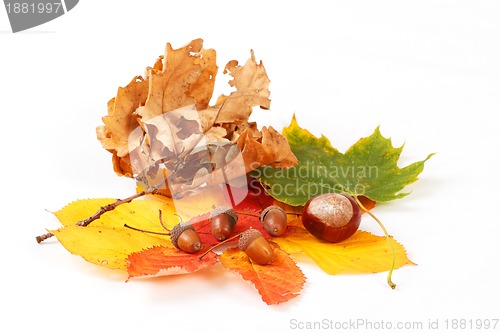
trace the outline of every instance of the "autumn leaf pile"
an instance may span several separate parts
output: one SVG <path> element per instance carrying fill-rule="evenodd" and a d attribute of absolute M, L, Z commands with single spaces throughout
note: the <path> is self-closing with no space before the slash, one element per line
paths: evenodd
<path fill-rule="evenodd" d="M 236 89 L 227 96 L 223 95 L 218 97 L 215 105 L 210 106 L 217 72 L 216 51 L 202 48 L 203 41 L 198 39 L 181 48 L 175 50 L 167 43 L 165 56 L 160 57 L 152 67 L 148 67 L 144 78 L 137 76 L 124 88 L 119 88 L 116 97 L 108 101 L 108 115 L 103 118 L 104 125 L 97 128 L 97 136 L 104 148 L 112 153 L 114 170 L 120 175 L 138 178 L 137 170 L 146 170 L 146 177 L 156 175 L 159 163 L 166 164 L 165 160 L 172 159 L 177 160 L 183 151 L 189 151 L 203 138 L 211 142 L 232 142 L 238 146 L 243 156 L 247 172 L 263 165 L 288 168 L 298 163 L 285 138 L 271 126 L 258 130 L 255 122 L 248 121 L 254 107 L 270 109 L 270 92 L 268 88 L 270 82 L 262 62 L 257 64 L 253 52 L 249 60 L 241 67 L 237 61 L 231 61 L 224 67 L 224 72 L 229 74 L 234 78 L 228 84 Z M 135 169 L 130 155 L 141 156 L 147 155 L 147 160 L 139 161 L 140 167 Z M 169 117 L 173 110 L 177 111 L 174 117 Z M 180 131 L 170 129 L 176 126 Z M 188 129 L 190 133 L 181 133 Z"/>
<path fill-rule="evenodd" d="M 54 213 L 62 225 L 59 229 L 50 231 L 68 251 L 96 265 L 125 271 L 129 279 L 193 273 L 214 265 L 237 273 L 245 280 L 252 282 L 266 304 L 282 303 L 299 295 L 306 278 L 295 261 L 300 253 L 309 257 L 328 275 L 384 272 L 390 270 L 392 254 L 388 247 L 388 239 L 360 230 L 342 243 L 329 243 L 312 236 L 302 225 L 300 215 L 302 206 L 319 191 L 348 193 L 360 200 L 367 209 L 372 209 L 376 202 L 385 202 L 404 197 L 405 186 L 416 181 L 428 158 L 401 168 L 397 165 L 402 148 L 396 148 L 376 129 L 372 135 L 360 140 L 343 154 L 334 148 L 325 136 L 318 138 L 299 126 L 295 118 L 280 134 L 271 126 L 259 127 L 248 119 L 255 108 L 270 109 L 269 79 L 262 63 L 256 63 L 253 51 L 244 66 L 233 60 L 222 71 L 232 77 L 228 84 L 235 89 L 228 95 L 218 97 L 214 105 L 210 105 L 218 70 L 215 50 L 204 49 L 202 40 L 198 39 L 175 51 L 168 43 L 164 54 L 152 67 L 147 67 L 145 77 L 135 76 L 127 86 L 119 88 L 116 96 L 108 102 L 108 114 L 102 118 L 104 125 L 97 127 L 97 136 L 103 147 L 111 153 L 115 173 L 137 180 L 137 191 L 152 189 L 139 199 L 127 200 L 116 205 L 117 200 L 109 198 L 77 200 Z M 206 192 L 221 182 L 221 177 L 237 178 L 227 158 L 207 163 L 196 152 L 200 145 L 224 157 L 230 155 L 234 146 L 241 154 L 246 185 L 233 191 L 241 190 L 245 198 L 234 205 L 235 212 L 241 212 L 234 234 L 253 228 L 261 231 L 272 245 L 276 256 L 270 265 L 256 265 L 236 246 L 237 240 L 212 249 L 218 242 L 210 233 L 210 207 L 214 205 Z M 163 217 L 164 226 L 169 229 L 184 218 L 199 234 L 204 246 L 200 253 L 186 254 L 173 245 L 159 221 L 160 210 Z M 269 205 L 278 205 L 289 213 L 287 231 L 279 237 L 267 236 L 257 215 Z M 403 246 L 392 238 L 394 269 L 412 263 Z M 184 191 L 188 188 L 197 192 L 197 200 L 184 207 L 175 205 L 176 185 Z M 194 158 L 198 158 L 195 169 L 184 170 L 179 162 Z M 98 217 L 87 223 L 81 223 L 97 213 Z M 109 211 L 102 208 L 113 206 Z"/>

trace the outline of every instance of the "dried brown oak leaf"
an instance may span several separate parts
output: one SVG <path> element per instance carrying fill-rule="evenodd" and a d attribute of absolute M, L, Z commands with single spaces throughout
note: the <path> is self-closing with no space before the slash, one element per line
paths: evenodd
<path fill-rule="evenodd" d="M 103 147 L 113 154 L 113 164 L 115 173 L 129 177 L 138 177 L 138 170 L 145 170 L 153 174 L 157 171 L 157 166 L 160 162 L 168 168 L 175 169 L 179 160 L 195 155 L 190 153 L 200 144 L 219 143 L 236 144 L 241 151 L 247 172 L 262 165 L 287 168 L 299 163 L 285 138 L 271 127 L 264 127 L 259 131 L 256 123 L 248 121 L 253 109 L 257 106 L 263 109 L 270 109 L 270 103 L 268 86 L 270 82 L 262 62 L 257 63 L 252 50 L 250 59 L 241 67 L 234 59 L 225 66 L 224 72 L 232 76 L 228 84 L 236 89 L 227 96 L 222 94 L 214 105 L 210 106 L 217 72 L 216 53 L 213 49 L 203 49 L 203 39 L 195 39 L 185 46 L 175 50 L 167 43 L 165 55 L 160 57 L 152 67 L 148 67 L 144 78 L 137 76 L 125 87 L 120 87 L 115 98 L 111 99 L 108 104 L 108 115 L 102 118 L 104 125 L 97 127 L 97 136 Z"/>

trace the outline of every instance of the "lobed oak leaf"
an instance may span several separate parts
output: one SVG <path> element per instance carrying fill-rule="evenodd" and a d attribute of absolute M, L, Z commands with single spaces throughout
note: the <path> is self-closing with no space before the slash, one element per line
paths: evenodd
<path fill-rule="evenodd" d="M 264 302 L 270 305 L 285 302 L 296 297 L 302 289 L 305 282 L 305 277 L 300 269 L 284 250 L 275 244 L 271 243 L 274 249 L 274 261 L 267 265 L 262 265 L 254 264 L 243 251 L 238 248 L 231 248 L 226 250 L 219 256 L 219 260 L 225 268 L 240 274 L 243 279 L 252 283 L 258 291 Z"/>
<path fill-rule="evenodd" d="M 129 158 L 129 136 L 132 131 L 139 126 L 138 118 L 134 113 L 137 108 L 145 103 L 148 95 L 148 82 L 139 76 L 135 76 L 127 86 L 118 88 L 117 95 L 108 102 L 108 115 L 102 118 L 104 125 L 97 127 L 96 132 L 97 137 L 104 148 L 113 154 L 113 166 L 116 173 L 122 175 L 133 177 L 133 172 Z"/>
<path fill-rule="evenodd" d="M 290 149 L 287 139 L 280 134 L 272 127 L 262 127 L 262 136 L 259 138 L 255 138 L 252 131 L 249 127 L 242 133 L 240 135 L 236 141 L 242 152 L 243 158 L 246 161 L 252 161 L 249 163 L 245 163 L 246 172 L 249 172 L 261 166 L 269 165 L 269 167 L 285 169 L 295 165 L 299 162 L 297 158 Z"/>
<path fill-rule="evenodd" d="M 148 97 L 144 106 L 139 107 L 136 112 L 140 117 L 143 122 L 167 112 L 191 105 L 196 105 L 198 109 L 206 108 L 212 96 L 217 70 L 215 59 L 216 55 L 213 49 L 203 49 L 203 39 L 195 39 L 183 47 L 174 50 L 169 42 L 167 43 L 166 50 L 161 65 L 159 64 L 154 68 L 148 68 L 146 76 L 149 82 L 149 90 Z"/>
<path fill-rule="evenodd" d="M 339 274 L 374 273 L 386 271 L 390 269 L 392 261 L 392 253 L 387 245 L 387 238 L 374 235 L 368 232 L 358 230 L 353 236 L 339 243 L 332 243 L 320 240 L 312 235 L 306 229 L 299 227 L 289 227 L 286 233 L 281 237 L 273 239 L 288 253 L 294 253 L 301 252 L 313 259 L 320 268 L 329 274 Z M 394 268 L 399 268 L 405 265 L 410 265 L 415 264 L 406 256 L 406 251 L 403 246 L 391 237 L 391 241 L 394 247 L 395 253 L 395 264 Z"/>
<path fill-rule="evenodd" d="M 252 112 L 253 106 L 258 106 L 264 109 L 270 109 L 270 99 L 269 101 L 270 92 L 268 88 L 270 81 L 262 62 L 257 63 L 255 57 L 252 49 L 250 59 L 241 67 L 236 60 L 229 61 L 224 70 L 224 74 L 228 73 L 234 78 L 228 82 L 231 86 L 237 89 L 228 96 L 223 95 L 219 97 L 216 107 L 201 113 L 206 114 L 207 119 L 212 118 L 212 123 L 218 124 L 247 122 Z"/>
<path fill-rule="evenodd" d="M 126 259 L 129 278 L 140 277 L 153 277 L 171 275 L 189 274 L 213 265 L 217 262 L 217 256 L 214 252 L 210 251 L 200 259 L 198 254 L 189 254 L 174 248 L 163 246 L 154 246 L 154 247 L 130 254 Z"/>
<path fill-rule="evenodd" d="M 145 78 L 136 79 L 125 88 L 120 88 L 117 96 L 109 104 L 108 115 L 103 118 L 104 126 L 98 126 L 97 135 L 104 148 L 113 153 L 113 167 L 118 174 L 133 177 L 145 183 L 147 187 L 158 187 L 158 181 L 180 186 L 170 194 L 191 194 L 194 189 L 207 187 L 243 177 L 240 170 L 245 173 L 262 165 L 271 165 L 287 168 L 298 162 L 285 139 L 271 127 L 263 127 L 262 131 L 257 130 L 256 124 L 248 121 L 254 107 L 269 109 L 270 105 L 268 86 L 270 82 L 262 62 L 257 63 L 252 50 L 249 60 L 242 66 L 233 60 L 223 70 L 234 78 L 228 82 L 236 90 L 227 96 L 221 95 L 214 106 L 208 105 L 212 95 L 217 71 L 215 50 L 204 49 L 202 39 L 196 39 L 180 49 L 174 49 L 168 43 L 165 54 L 151 67 L 147 68 Z M 235 157 L 234 149 L 227 148 L 225 152 L 226 160 L 218 159 L 219 163 L 213 161 L 212 153 L 204 153 L 213 143 L 237 145 L 242 157 L 241 164 Z M 128 94 L 121 93 L 130 90 Z"/>

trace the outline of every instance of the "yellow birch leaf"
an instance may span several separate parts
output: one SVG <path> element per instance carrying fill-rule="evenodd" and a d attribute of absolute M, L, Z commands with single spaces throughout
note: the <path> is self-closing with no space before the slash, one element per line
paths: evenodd
<path fill-rule="evenodd" d="M 101 198 L 97 199 L 81 199 L 70 203 L 58 211 L 53 213 L 58 219 L 63 226 L 72 225 L 76 224 L 79 221 L 83 220 L 87 218 L 93 214 L 101 207 L 112 203 L 116 201 L 116 199 L 108 198 Z"/>
<path fill-rule="evenodd" d="M 164 224 L 170 229 L 179 222 L 173 203 L 171 198 L 162 198 L 162 200 L 153 199 L 152 196 L 146 196 L 145 200 L 135 200 L 129 203 L 123 204 L 118 206 L 113 210 L 103 214 L 100 218 L 91 223 L 92 226 L 116 227 L 122 227 L 125 223 L 134 227 L 157 232 L 165 232 L 159 221 L 159 210 L 162 210 L 163 220 Z M 101 198 L 99 199 L 83 199 L 75 201 L 67 205 L 60 210 L 54 213 L 63 226 L 73 225 L 80 221 L 84 220 L 96 213 L 100 208 L 116 201 L 116 199 L 108 198 Z"/>
<path fill-rule="evenodd" d="M 159 236 L 155 236 L 125 228 L 111 228 L 90 225 L 86 227 L 71 225 L 59 229 L 50 231 L 69 252 L 79 256 L 92 263 L 112 269 L 127 269 L 127 264 L 125 260 L 130 254 L 156 245 L 161 246 L 173 246 L 167 238 Z"/>
<path fill-rule="evenodd" d="M 76 223 L 89 217 L 96 213 L 100 208 L 116 201 L 116 199 L 105 198 L 103 199 L 89 199 L 72 202 L 60 210 L 54 213 L 64 227 L 50 231 L 69 252 L 82 257 L 92 263 L 114 269 L 127 269 L 126 258 L 132 253 L 156 246 L 162 246 L 173 247 L 168 236 L 152 234 L 131 229 L 124 226 L 125 224 L 139 229 L 157 232 L 167 232 L 161 225 L 159 221 L 159 210 L 162 210 L 163 223 L 170 229 L 179 222 L 172 202 L 168 200 L 142 199 L 119 205 L 114 209 L 103 214 L 96 220 L 85 227 L 77 226 Z"/>
<path fill-rule="evenodd" d="M 343 242 L 337 243 L 331 243 L 320 240 L 312 235 L 304 229 L 299 227 L 291 227 L 289 232 L 281 237 L 274 238 L 273 241 L 279 244 L 282 249 L 290 253 L 302 252 L 314 260 L 319 267 L 330 275 L 341 274 L 374 273 L 386 271 L 390 269 L 392 262 L 392 253 L 390 247 L 386 238 L 374 235 L 368 232 L 358 230 L 355 234 Z M 399 268 L 408 264 L 414 264 L 407 256 L 404 247 L 392 238 L 396 257 L 395 262 L 395 268 Z"/>

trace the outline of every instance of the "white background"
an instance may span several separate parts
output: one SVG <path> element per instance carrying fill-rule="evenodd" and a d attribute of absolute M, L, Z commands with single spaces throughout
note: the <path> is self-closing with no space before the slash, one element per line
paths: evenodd
<path fill-rule="evenodd" d="M 364 319 L 374 322 L 423 321 L 425 329 L 429 320 L 438 320 L 443 332 L 446 319 L 473 319 L 500 318 L 498 259 L 500 230 L 498 212 L 499 165 L 500 49 L 500 3 L 491 1 L 190 1 L 82 1 L 69 13 L 53 21 L 22 33 L 12 34 L 5 11 L 0 9 L 0 48 L 1 172 L 3 188 L 0 253 L 0 331 L 5 332 L 219 332 L 296 331 L 290 321 L 344 321 Z M 95 129 L 107 111 L 106 102 L 135 75 L 139 75 L 162 54 L 167 41 L 177 48 L 198 37 L 205 39 L 205 47 L 217 49 L 220 69 L 230 60 L 247 61 L 252 48 L 258 60 L 263 60 L 271 80 L 272 111 L 257 110 L 253 116 L 261 125 L 286 126 L 295 112 L 300 125 L 317 135 L 325 134 L 342 152 L 361 137 L 370 135 L 376 126 L 398 146 L 404 144 L 401 166 L 419 160 L 436 151 L 407 198 L 381 205 L 374 210 L 393 236 L 406 246 L 410 258 L 419 265 L 394 271 L 395 291 L 386 286 L 386 274 L 329 276 L 307 259 L 299 264 L 308 278 L 301 296 L 280 306 L 267 306 L 253 287 L 217 266 L 204 272 L 186 276 L 124 282 L 126 275 L 95 266 L 69 253 L 54 239 L 38 246 L 33 237 L 59 225 L 51 213 L 75 199 L 97 197 L 126 197 L 134 192 L 134 181 L 114 175 L 110 158 L 95 137 Z M 215 95 L 229 91 L 225 77 L 219 75 Z M 380 233 L 375 223 L 365 216 L 361 228 Z"/>

